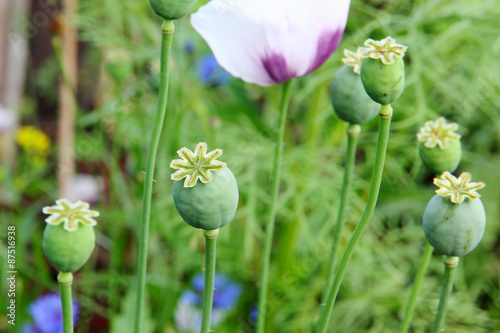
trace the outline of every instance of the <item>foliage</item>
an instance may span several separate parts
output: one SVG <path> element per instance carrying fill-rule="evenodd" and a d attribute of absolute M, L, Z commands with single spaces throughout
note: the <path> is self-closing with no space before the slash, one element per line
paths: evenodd
<path fill-rule="evenodd" d="M 498 183 L 500 136 L 500 40 L 496 26 L 500 11 L 499 1 L 485 0 L 479 7 L 474 0 L 352 1 L 347 30 L 340 48 L 319 70 L 294 83 L 285 143 L 283 170 L 271 271 L 269 332 L 311 332 L 317 318 L 342 176 L 346 125 L 332 113 L 327 90 L 336 71 L 341 67 L 342 48 L 356 49 L 367 38 L 381 39 L 389 34 L 407 47 L 405 92 L 395 104 L 387 161 L 375 220 L 365 233 L 349 267 L 331 321 L 335 332 L 397 332 L 424 246 L 424 237 L 421 222 L 426 203 L 434 195 L 433 176 L 425 171 L 418 158 L 416 134 L 425 121 L 443 116 L 460 125 L 464 156 L 457 172 L 468 171 L 487 185 L 481 193 L 487 216 L 486 235 L 478 247 L 460 262 L 445 327 L 452 333 L 500 331 L 500 292 L 499 211 L 500 189 Z M 183 291 L 189 288 L 191 278 L 201 272 L 204 244 L 202 233 L 187 226 L 176 212 L 171 196 L 170 163 L 179 147 L 193 147 L 199 142 L 224 149 L 224 159 L 238 180 L 241 201 L 234 220 L 219 236 L 217 270 L 242 286 L 242 294 L 234 310 L 216 330 L 220 332 L 253 332 L 251 312 L 256 300 L 265 212 L 267 208 L 273 136 L 279 100 L 279 86 L 265 89 L 233 79 L 226 85 L 205 86 L 198 78 L 197 63 L 210 51 L 185 18 L 175 25 L 169 111 L 156 168 L 147 287 L 149 321 L 156 331 L 175 332 L 174 310 Z M 159 71 L 160 20 L 154 15 L 147 1 L 86 0 L 80 3 L 78 24 L 81 40 L 88 46 L 80 76 L 98 86 L 93 89 L 98 104 L 81 104 L 77 119 L 78 134 L 75 150 L 79 169 L 102 176 L 106 186 L 95 209 L 101 212 L 97 228 L 97 250 L 75 279 L 73 295 L 82 307 L 77 332 L 109 332 L 109 322 L 117 323 L 130 308 L 121 300 L 130 298 L 128 291 L 135 283 L 137 241 L 147 144 L 156 106 Z M 41 208 L 57 199 L 54 155 L 49 157 L 49 166 L 33 180 L 25 167 L 12 174 L 2 168 L 1 189 L 15 198 L 2 205 L 0 220 L 17 225 L 18 322 L 30 321 L 26 309 L 39 295 L 56 288 L 54 271 L 47 263 L 40 248 L 44 224 Z M 343 246 L 364 208 L 375 151 L 377 121 L 365 124 L 359 140 L 352 201 L 348 211 Z M 413 332 L 429 332 L 436 308 L 443 271 L 441 257 L 435 253 L 420 295 L 413 322 Z M 39 83 L 40 93 L 54 94 L 53 87 Z M 24 180 L 29 188 L 14 185 Z M 6 253 L 2 235 L 2 256 Z"/>

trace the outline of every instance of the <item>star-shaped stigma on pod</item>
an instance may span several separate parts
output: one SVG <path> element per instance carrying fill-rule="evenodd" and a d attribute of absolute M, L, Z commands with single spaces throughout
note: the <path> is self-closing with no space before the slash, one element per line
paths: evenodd
<path fill-rule="evenodd" d="M 396 40 L 389 36 L 385 38 L 380 41 L 376 41 L 372 39 L 369 39 L 364 42 L 365 47 L 362 51 L 362 56 L 365 58 L 369 57 L 373 59 L 381 59 L 382 63 L 386 65 L 394 64 L 396 58 L 394 57 L 403 58 L 407 49 L 407 46 L 396 43 Z"/>
<path fill-rule="evenodd" d="M 207 144 L 204 142 L 199 142 L 196 147 L 194 153 L 188 148 L 184 147 L 177 151 L 177 152 L 181 159 L 175 159 L 170 163 L 170 167 L 178 170 L 171 175 L 171 180 L 181 180 L 185 177 L 184 187 L 194 187 L 197 183 L 198 179 L 203 183 L 209 183 L 213 178 L 211 170 L 215 171 L 223 169 L 227 163 L 215 160 L 222 155 L 223 151 L 222 149 L 215 149 L 208 153 L 207 152 Z"/>
<path fill-rule="evenodd" d="M 56 200 L 56 205 L 44 207 L 42 211 L 46 214 L 51 214 L 45 221 L 49 224 L 54 225 L 64 224 L 64 229 L 68 231 L 76 231 L 78 228 L 78 222 L 91 227 L 95 226 L 98 223 L 92 218 L 100 216 L 98 211 L 90 210 L 88 202 L 78 201 L 74 203 L 67 199 Z"/>
<path fill-rule="evenodd" d="M 467 198 L 471 200 L 479 198 L 481 196 L 476 191 L 484 187 L 486 185 L 482 182 L 471 182 L 471 174 L 467 172 L 464 172 L 457 178 L 447 171 L 438 178 L 434 178 L 434 184 L 440 188 L 436 192 L 437 194 L 445 198 L 449 196 L 451 202 L 456 203 L 461 203 Z"/>
<path fill-rule="evenodd" d="M 459 129 L 459 125 L 455 123 L 448 123 L 444 117 L 440 117 L 435 121 L 427 121 L 421 129 L 420 127 L 420 131 L 417 135 L 417 139 L 421 142 L 424 142 L 425 147 L 430 148 L 434 148 L 437 144 L 442 149 L 448 148 L 450 140 L 459 140 L 462 136 L 454 132 Z"/>
<path fill-rule="evenodd" d="M 358 47 L 356 52 L 351 51 L 347 49 L 344 49 L 344 58 L 342 58 L 342 62 L 346 65 L 352 67 L 353 67 L 353 72 L 357 74 L 360 74 L 361 66 L 361 64 L 364 58 L 363 59 L 362 53 L 364 49 L 365 48 L 359 47 Z"/>

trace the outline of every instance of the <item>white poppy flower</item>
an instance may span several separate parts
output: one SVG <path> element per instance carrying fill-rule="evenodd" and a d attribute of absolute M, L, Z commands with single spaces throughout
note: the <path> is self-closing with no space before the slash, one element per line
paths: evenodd
<path fill-rule="evenodd" d="M 191 23 L 210 46 L 219 64 L 234 76 L 255 84 L 266 86 L 284 82 L 294 77 L 300 77 L 318 68 L 337 48 L 341 40 L 347 20 L 350 0 L 212 0 L 191 16 Z"/>

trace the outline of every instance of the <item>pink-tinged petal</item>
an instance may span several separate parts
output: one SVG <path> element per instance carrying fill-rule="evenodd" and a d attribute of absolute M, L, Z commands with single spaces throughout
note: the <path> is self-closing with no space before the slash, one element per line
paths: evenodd
<path fill-rule="evenodd" d="M 263 40 L 265 34 L 265 24 L 261 25 L 253 24 L 256 20 L 263 22 L 269 21 L 270 17 L 266 17 L 265 10 L 261 11 L 250 1 L 213 0 L 204 6 L 196 13 L 191 16 L 191 22 L 193 26 L 209 45 L 218 63 L 232 75 L 248 82 L 264 86 L 268 86 L 275 83 L 262 64 L 262 59 L 271 49 L 267 47 L 267 41 Z M 255 4 L 264 2 L 261 0 L 256 0 Z"/>
<path fill-rule="evenodd" d="M 194 27 L 208 43 L 220 65 L 233 75 L 246 81 L 264 86 L 284 82 L 293 77 L 300 77 L 312 71 L 321 65 L 339 45 L 347 19 L 350 0 L 343 0 L 213 0 L 190 17 Z"/>
<path fill-rule="evenodd" d="M 307 72 L 313 71 L 323 64 L 338 47 L 341 41 L 343 34 L 343 28 L 339 28 L 335 31 L 326 31 L 322 34 L 318 40 L 317 45 L 316 54 L 313 60 L 310 64 L 310 66 Z"/>
<path fill-rule="evenodd" d="M 289 66 L 295 69 L 296 76 L 302 76 L 316 69 L 335 51 L 340 43 L 347 20 L 350 2 L 350 0 L 295 0 L 293 1 L 281 1 L 284 11 L 285 20 L 288 27 L 287 33 L 288 37 L 288 43 L 286 56 Z"/>

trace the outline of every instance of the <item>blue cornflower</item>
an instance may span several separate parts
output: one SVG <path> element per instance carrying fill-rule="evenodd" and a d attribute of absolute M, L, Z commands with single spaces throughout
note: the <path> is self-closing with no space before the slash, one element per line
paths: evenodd
<path fill-rule="evenodd" d="M 62 308 L 61 300 L 59 294 L 53 293 L 48 293 L 40 297 L 28 307 L 28 313 L 33 317 L 33 323 L 22 327 L 22 333 L 59 333 L 63 331 Z M 73 300 L 73 321 L 76 325 L 78 319 L 79 305 Z"/>
<path fill-rule="evenodd" d="M 217 86 L 221 86 L 227 84 L 231 77 L 229 73 L 219 65 L 215 57 L 211 54 L 207 54 L 200 59 L 198 63 L 198 76 L 200 80 L 203 84 Z"/>
<path fill-rule="evenodd" d="M 175 311 L 175 320 L 178 328 L 183 332 L 198 332 L 201 325 L 202 315 L 202 306 L 204 283 L 204 277 L 201 273 L 193 278 L 192 283 L 193 289 L 184 291 L 180 298 Z M 214 327 L 220 323 L 225 318 L 227 314 L 235 305 L 242 291 L 241 286 L 233 282 L 223 275 L 216 274 L 214 282 L 214 298 L 213 303 L 212 318 L 211 322 Z"/>

